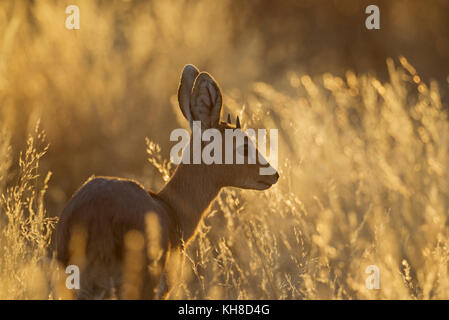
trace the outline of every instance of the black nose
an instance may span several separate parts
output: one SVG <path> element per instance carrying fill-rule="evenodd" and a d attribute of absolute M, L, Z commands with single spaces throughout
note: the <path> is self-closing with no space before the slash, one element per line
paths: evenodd
<path fill-rule="evenodd" d="M 275 174 L 275 181 L 277 182 L 279 178 L 279 175 L 277 171 Z"/>

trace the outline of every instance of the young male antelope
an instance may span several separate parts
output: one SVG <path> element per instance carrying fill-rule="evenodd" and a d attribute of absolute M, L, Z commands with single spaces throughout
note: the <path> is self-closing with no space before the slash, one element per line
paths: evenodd
<path fill-rule="evenodd" d="M 259 190 L 264 190 L 276 183 L 279 177 L 278 173 L 274 170 L 272 175 L 260 175 L 259 170 L 266 161 L 261 162 L 259 153 L 259 161 L 250 165 L 247 160 L 244 164 L 203 164 L 194 164 L 180 163 L 172 176 L 159 193 L 147 191 L 135 181 L 108 177 L 99 177 L 88 180 L 74 195 L 63 210 L 57 226 L 57 257 L 61 264 L 66 266 L 82 260 L 80 288 L 77 293 L 77 298 L 108 298 L 114 294 L 120 298 L 126 298 L 126 267 L 135 263 L 142 263 L 145 268 L 140 269 L 139 289 L 136 298 L 152 299 L 158 297 L 157 292 L 162 273 L 166 266 L 170 254 L 181 249 L 183 243 L 187 243 L 192 239 L 201 220 L 205 215 L 211 203 L 223 187 L 234 187 Z M 181 111 L 192 127 L 193 121 L 200 121 L 202 130 L 216 128 L 223 136 L 226 129 L 241 128 L 238 116 L 236 125 L 230 124 L 230 118 L 225 122 L 221 122 L 222 96 L 219 86 L 207 72 L 200 72 L 194 65 L 186 65 L 183 70 L 178 92 L 178 100 Z M 83 259 L 80 260 L 79 251 L 73 245 L 75 239 L 79 239 L 77 232 L 85 236 L 84 241 L 78 241 L 82 246 Z M 137 242 L 136 247 L 146 253 L 142 257 L 138 255 L 127 255 L 126 251 L 133 248 L 133 241 Z M 245 139 L 245 147 L 252 143 L 250 139 Z M 151 253 L 155 241 L 158 251 Z M 154 229 L 158 236 L 152 234 Z"/>

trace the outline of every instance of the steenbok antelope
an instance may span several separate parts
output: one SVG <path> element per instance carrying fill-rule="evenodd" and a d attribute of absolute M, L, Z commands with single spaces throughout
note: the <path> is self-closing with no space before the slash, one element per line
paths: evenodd
<path fill-rule="evenodd" d="M 201 220 L 205 215 L 211 203 L 223 187 L 234 187 L 259 190 L 265 190 L 277 182 L 279 175 L 273 168 L 273 175 L 261 175 L 258 170 L 262 167 L 269 167 L 266 161 L 260 161 L 260 152 L 258 161 L 251 165 L 246 160 L 244 164 L 192 164 L 180 163 L 172 176 L 159 193 L 148 192 L 137 182 L 119 178 L 99 177 L 88 180 L 74 195 L 65 207 L 60 217 L 57 228 L 57 258 L 62 265 L 80 264 L 80 288 L 75 292 L 78 298 L 84 299 L 116 297 L 121 298 L 139 298 L 150 299 L 159 297 L 158 290 L 162 275 L 167 266 L 170 254 L 181 252 L 183 245 L 192 239 Z M 194 65 L 186 65 L 183 70 L 178 91 L 178 100 L 181 111 L 192 127 L 193 121 L 200 121 L 202 129 L 217 129 L 223 136 L 226 129 L 240 129 L 240 122 L 237 116 L 236 125 L 232 125 L 229 116 L 226 122 L 221 122 L 222 96 L 219 86 L 207 72 L 200 72 Z M 254 147 L 250 139 L 245 138 L 244 150 Z M 238 151 L 235 143 L 233 153 Z M 205 146 L 210 142 L 200 142 Z M 190 144 L 186 147 L 193 150 Z"/>

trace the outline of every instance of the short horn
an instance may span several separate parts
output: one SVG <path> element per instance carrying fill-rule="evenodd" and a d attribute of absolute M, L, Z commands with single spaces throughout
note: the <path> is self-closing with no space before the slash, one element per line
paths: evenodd
<path fill-rule="evenodd" d="M 228 112 L 227 123 L 231 124 L 232 123 L 230 114 Z"/>
<path fill-rule="evenodd" d="M 239 129 L 241 128 L 239 117 L 240 116 L 237 116 L 236 123 L 236 128 L 240 128 Z"/>

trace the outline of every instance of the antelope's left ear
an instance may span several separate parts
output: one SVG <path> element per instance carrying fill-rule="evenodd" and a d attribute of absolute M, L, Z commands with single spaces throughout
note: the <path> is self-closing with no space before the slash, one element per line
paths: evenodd
<path fill-rule="evenodd" d="M 201 121 L 202 128 L 206 129 L 218 127 L 220 121 L 222 108 L 222 96 L 221 91 L 217 83 L 209 73 L 205 72 L 201 72 L 196 78 L 194 84 L 190 102 L 192 117 L 194 121 Z"/>

